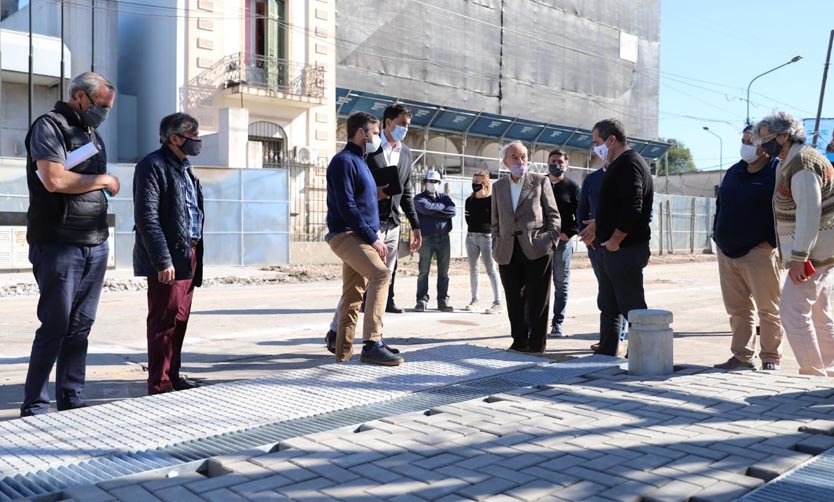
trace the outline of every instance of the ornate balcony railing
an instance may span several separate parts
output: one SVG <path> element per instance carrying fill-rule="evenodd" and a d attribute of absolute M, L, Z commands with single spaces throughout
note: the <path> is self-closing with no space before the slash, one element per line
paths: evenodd
<path fill-rule="evenodd" d="M 246 87 L 263 90 L 268 95 L 320 99 L 324 97 L 325 89 L 325 70 L 322 66 L 299 63 L 277 58 L 270 58 L 248 53 L 236 53 L 222 58 L 211 67 L 190 80 L 184 89 L 184 107 L 192 113 L 199 113 L 199 109 L 211 108 L 214 102 L 215 94 L 219 89 L 232 89 Z M 213 117 L 207 116 L 203 119 L 213 124 Z"/>

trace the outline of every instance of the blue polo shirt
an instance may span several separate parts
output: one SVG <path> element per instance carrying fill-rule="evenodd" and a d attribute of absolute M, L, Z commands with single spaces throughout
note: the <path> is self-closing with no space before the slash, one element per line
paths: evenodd
<path fill-rule="evenodd" d="M 376 184 L 364 159 L 364 153 L 360 147 L 348 141 L 343 150 L 333 157 L 327 169 L 327 213 L 328 239 L 333 235 L 347 231 L 353 231 L 366 243 L 371 244 L 378 239 L 379 219 Z"/>

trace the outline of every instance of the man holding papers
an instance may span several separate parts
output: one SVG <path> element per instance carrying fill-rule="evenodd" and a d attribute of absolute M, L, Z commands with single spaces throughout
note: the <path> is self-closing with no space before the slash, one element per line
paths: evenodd
<path fill-rule="evenodd" d="M 58 101 L 52 111 L 36 119 L 26 136 L 27 162 L 27 180 L 31 203 L 27 213 L 27 240 L 29 244 L 29 257 L 40 292 L 37 314 L 40 325 L 35 334 L 24 391 L 21 417 L 47 413 L 50 403 L 48 388 L 49 375 L 57 360 L 56 379 L 57 410 L 66 410 L 85 406 L 84 391 L 88 337 L 96 315 L 108 257 L 107 193 L 114 196 L 120 191 L 119 179 L 107 174 L 106 155 L 103 142 L 96 129 L 106 118 L 115 101 L 116 88 L 100 74 L 88 72 L 75 77 L 69 86 L 69 102 Z M 87 154 L 74 153 L 82 148 Z"/>

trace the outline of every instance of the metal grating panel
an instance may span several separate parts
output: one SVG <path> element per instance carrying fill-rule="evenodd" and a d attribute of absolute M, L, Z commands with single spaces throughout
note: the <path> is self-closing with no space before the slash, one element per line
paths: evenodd
<path fill-rule="evenodd" d="M 830 501 L 834 500 L 834 484 L 831 479 L 834 475 L 834 449 L 830 449 L 797 468 L 778 477 L 772 481 L 742 497 L 738 502 L 791 502 Z"/>
<path fill-rule="evenodd" d="M 280 441 L 303 435 L 351 426 L 397 414 L 426 410 L 438 406 L 475 399 L 525 386 L 544 384 L 618 365 L 621 360 L 597 356 L 560 364 L 541 364 L 541 359 L 489 349 L 447 346 L 444 350 L 450 360 L 477 357 L 483 371 L 473 373 L 442 360 L 430 349 L 413 353 L 409 360 L 415 362 L 396 371 L 382 372 L 380 368 L 352 364 L 332 365 L 313 370 L 302 370 L 292 374 L 295 381 L 309 382 L 311 377 L 324 386 L 302 392 L 292 392 L 294 399 L 306 404 L 267 424 L 252 426 L 195 439 L 176 439 L 203 433 L 194 429 L 194 416 L 204 418 L 213 411 L 206 409 L 206 394 L 213 389 L 206 387 L 187 393 L 169 394 L 114 403 L 113 410 L 106 405 L 83 410 L 88 426 L 103 433 L 92 440 L 84 436 L 85 453 L 96 453 L 96 457 L 38 470 L 31 469 L 0 479 L 0 501 L 47 495 L 71 487 L 88 485 L 125 476 L 179 465 L 231 452 L 255 448 L 271 448 Z M 152 438 L 161 444 L 155 449 L 125 453 L 126 438 L 107 434 L 107 422 L 114 423 L 117 416 L 144 415 L 161 407 L 170 410 L 176 430 L 164 437 Z M 281 386 L 281 376 L 259 379 L 255 389 L 247 382 L 224 383 L 224 394 L 236 388 L 245 394 L 272 392 L 281 387 L 286 398 L 287 386 Z M 47 424 L 62 443 L 72 444 L 77 433 L 66 415 L 53 414 L 38 425 Z M 389 387 L 373 401 L 361 393 L 362 382 L 374 381 L 382 374 Z M 347 391 L 350 405 L 335 409 L 327 401 L 336 386 L 343 399 Z M 231 404 L 224 412 L 215 408 L 213 422 L 218 420 L 217 413 L 236 424 L 245 425 L 234 415 Z M 190 416 L 181 412 L 183 406 L 191 408 Z M 21 427 L 14 423 L 6 427 Z M 140 434 L 134 437 L 148 440 Z"/>

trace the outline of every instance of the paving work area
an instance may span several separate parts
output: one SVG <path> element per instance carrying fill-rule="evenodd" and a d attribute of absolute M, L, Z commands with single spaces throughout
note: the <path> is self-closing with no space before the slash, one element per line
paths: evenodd
<path fill-rule="evenodd" d="M 596 335 L 595 285 L 590 270 L 574 270 L 565 339 L 549 339 L 547 358 L 504 352 L 509 343 L 507 316 L 465 312 L 385 315 L 387 342 L 402 348 L 407 363 L 398 368 L 377 368 L 357 363 L 335 365 L 323 346 L 323 336 L 338 295 L 338 281 L 271 286 L 198 289 L 184 352 L 184 372 L 212 386 L 167 395 L 124 400 L 144 395 L 144 293 L 105 293 L 91 340 L 88 400 L 109 404 L 36 418 L 0 422 L 0 463 L 6 491 L 17 485 L 34 493 L 38 482 L 25 477 L 43 474 L 62 490 L 44 499 L 111 500 L 270 500 L 275 499 L 440 500 L 733 500 L 747 493 L 750 500 L 764 500 L 768 489 L 790 481 L 776 480 L 751 493 L 763 483 L 807 462 L 818 466 L 834 442 L 834 409 L 830 379 L 798 376 L 789 349 L 781 372 L 721 372 L 708 367 L 729 357 L 729 338 L 714 262 L 652 265 L 646 271 L 648 305 L 674 312 L 676 373 L 652 380 L 628 375 L 619 359 L 587 355 Z M 34 324 L 34 298 L 5 298 L 0 304 L 0 329 L 6 333 L 0 391 L 4 418 L 16 416 Z M 452 276 L 453 305 L 468 304 L 468 276 Z M 398 303 L 410 308 L 414 278 L 398 281 Z"/>

